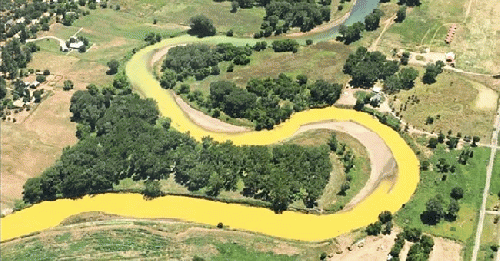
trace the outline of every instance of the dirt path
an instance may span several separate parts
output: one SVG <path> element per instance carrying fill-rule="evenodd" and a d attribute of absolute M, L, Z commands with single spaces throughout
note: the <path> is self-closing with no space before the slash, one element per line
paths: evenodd
<path fill-rule="evenodd" d="M 385 21 L 384 22 L 385 25 L 382 31 L 378 37 L 367 50 L 372 51 L 370 52 L 376 51 L 377 48 L 381 38 L 386 31 L 391 25 L 395 23 L 395 20 L 397 16 L 397 14 L 395 14 L 393 15 Z"/>
<path fill-rule="evenodd" d="M 328 129 L 347 133 L 362 143 L 367 150 L 369 155 L 371 170 L 370 176 L 365 186 L 361 190 L 344 208 L 345 211 L 350 209 L 362 201 L 374 191 L 382 180 L 395 174 L 397 169 L 396 163 L 392 156 L 392 153 L 390 149 L 380 137 L 375 133 L 363 126 L 352 122 L 319 122 L 302 126 L 293 136 L 297 135 L 304 132 L 315 129 Z"/>

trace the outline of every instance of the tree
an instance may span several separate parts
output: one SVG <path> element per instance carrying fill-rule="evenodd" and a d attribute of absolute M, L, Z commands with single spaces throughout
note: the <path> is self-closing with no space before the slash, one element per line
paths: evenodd
<path fill-rule="evenodd" d="M 412 68 L 403 68 L 399 73 L 399 77 L 403 88 L 407 90 L 408 90 L 414 87 L 414 81 L 418 76 L 418 72 L 416 69 Z"/>
<path fill-rule="evenodd" d="M 383 224 L 387 224 L 386 223 L 391 221 L 392 219 L 392 213 L 389 211 L 384 211 L 379 214 L 379 221 L 383 223 Z"/>
<path fill-rule="evenodd" d="M 199 37 L 212 36 L 216 34 L 216 29 L 214 25 L 213 24 L 212 20 L 203 15 L 199 15 L 192 17 L 190 20 L 190 34 L 196 35 Z"/>
<path fill-rule="evenodd" d="M 473 136 L 472 145 L 474 147 L 476 147 L 478 142 L 480 141 L 480 137 L 478 136 Z"/>
<path fill-rule="evenodd" d="M 365 29 L 365 25 L 361 22 L 357 22 L 352 25 L 348 26 L 342 25 L 339 28 L 339 32 L 341 35 L 340 40 L 344 42 L 347 45 L 351 43 L 360 39 L 362 31 Z"/>
<path fill-rule="evenodd" d="M 0 76 L 0 100 L 4 98 L 5 97 L 7 93 L 6 82 L 3 77 Z"/>
<path fill-rule="evenodd" d="M 35 178 L 29 178 L 25 183 L 23 186 L 23 198 L 24 202 L 33 204 L 39 202 L 44 199 L 43 198 L 43 192 L 41 188 L 41 178 L 37 177 L 33 177 Z"/>
<path fill-rule="evenodd" d="M 163 88 L 167 89 L 171 89 L 175 87 L 177 80 L 177 76 L 175 72 L 172 70 L 169 69 L 165 70 L 160 80 L 160 84 Z"/>
<path fill-rule="evenodd" d="M 368 31 L 373 31 L 377 29 L 379 26 L 381 16 L 382 18 L 383 13 L 381 10 L 377 9 L 376 8 L 373 12 L 365 17 L 365 29 Z"/>
<path fill-rule="evenodd" d="M 109 68 L 107 72 L 105 72 L 109 75 L 113 75 L 117 73 L 118 71 L 119 65 L 120 65 L 118 61 L 114 59 L 113 59 L 107 63 L 107 65 Z"/>
<path fill-rule="evenodd" d="M 463 188 L 459 187 L 454 187 L 451 191 L 450 195 L 453 199 L 458 200 L 462 198 L 463 198 L 463 194 L 464 194 Z"/>
<path fill-rule="evenodd" d="M 330 151 L 335 152 L 337 151 L 338 142 L 336 136 L 336 135 L 334 132 L 330 137 L 329 141 L 328 142 L 329 148 L 330 146 Z"/>
<path fill-rule="evenodd" d="M 376 221 L 376 222 L 371 224 L 367 226 L 366 231 L 368 235 L 376 236 L 379 235 L 382 229 L 382 223 L 380 221 Z"/>
<path fill-rule="evenodd" d="M 65 82 L 64 80 L 63 90 L 67 91 L 73 89 L 74 85 L 72 81 L 70 80 L 66 80 Z"/>
<path fill-rule="evenodd" d="M 384 85 L 383 83 L 384 90 L 387 94 L 391 94 L 399 92 L 403 85 L 400 79 L 397 75 L 391 75 L 384 80 Z"/>
<path fill-rule="evenodd" d="M 404 232 L 403 230 L 404 238 L 407 240 L 413 242 L 417 242 L 420 240 L 422 232 L 421 229 L 417 228 L 404 227 Z"/>
<path fill-rule="evenodd" d="M 434 64 L 429 63 L 425 68 L 426 70 L 424 74 L 422 79 L 425 84 L 431 84 L 435 82 L 436 82 L 436 78 L 443 70 L 444 64 L 442 61 L 438 61 Z"/>
<path fill-rule="evenodd" d="M 406 6 L 402 6 L 398 9 L 397 14 L 397 16 L 395 20 L 398 24 L 399 23 L 403 22 L 406 17 Z"/>
<path fill-rule="evenodd" d="M 440 195 L 438 195 L 428 200 L 426 204 L 426 209 L 422 217 L 424 223 L 433 225 L 439 223 L 441 219 L 444 215 L 443 201 Z"/>
<path fill-rule="evenodd" d="M 452 221 L 456 220 L 458 211 L 460 210 L 460 206 L 457 200 L 452 198 L 448 206 L 447 219 L 448 219 Z"/>
<path fill-rule="evenodd" d="M 143 193 L 144 196 L 148 198 L 155 198 L 161 196 L 162 194 L 160 182 L 157 180 L 146 180 L 144 183 L 145 187 L 142 193 Z"/>
<path fill-rule="evenodd" d="M 232 1 L 231 6 L 231 11 L 229 12 L 234 13 L 236 13 L 238 9 L 239 5 L 240 4 L 236 1 Z"/>

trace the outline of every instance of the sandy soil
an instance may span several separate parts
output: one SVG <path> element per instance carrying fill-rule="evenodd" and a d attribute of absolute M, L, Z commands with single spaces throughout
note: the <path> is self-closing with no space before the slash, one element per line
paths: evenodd
<path fill-rule="evenodd" d="M 476 90 L 480 91 L 479 92 L 476 99 L 475 103 L 475 107 L 478 109 L 483 110 L 495 110 L 497 107 L 498 94 L 494 90 L 490 89 L 483 85 L 479 83 L 475 82 L 471 82 Z"/>
<path fill-rule="evenodd" d="M 363 126 L 352 122 L 319 122 L 302 126 L 294 136 L 309 130 L 316 129 L 329 129 L 347 133 L 362 143 L 368 152 L 371 165 L 371 171 L 370 176 L 365 186 L 361 190 L 344 208 L 344 210 L 348 210 L 360 202 L 373 192 L 382 179 L 395 175 L 397 166 L 390 149 L 380 137 L 375 133 Z"/>
<path fill-rule="evenodd" d="M 461 260 L 462 245 L 451 240 L 443 238 L 438 237 L 434 237 L 434 246 L 433 250 L 430 255 L 429 261 L 456 261 Z"/>
<path fill-rule="evenodd" d="M 390 235 L 383 235 L 375 237 L 369 236 L 357 242 L 353 242 L 353 239 L 347 236 L 338 238 L 340 251 L 330 255 L 329 261 L 347 261 L 356 260 L 385 261 L 394 243 L 396 236 L 400 231 L 400 229 L 396 227 Z M 461 260 L 462 245 L 454 241 L 439 237 L 433 237 L 435 244 L 429 258 L 430 261 L 457 261 Z M 406 242 L 406 243 L 400 255 L 402 261 L 406 260 L 407 253 L 412 243 Z"/>
<path fill-rule="evenodd" d="M 357 90 L 356 89 L 348 88 L 344 88 L 340 97 L 335 104 L 338 105 L 343 105 L 354 106 L 356 103 L 356 98 L 354 95 Z"/>

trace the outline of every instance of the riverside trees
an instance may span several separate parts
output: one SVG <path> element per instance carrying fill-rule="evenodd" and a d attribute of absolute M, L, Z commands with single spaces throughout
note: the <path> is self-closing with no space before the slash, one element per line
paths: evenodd
<path fill-rule="evenodd" d="M 157 181 L 174 174 L 177 182 L 192 191 L 197 191 L 209 196 L 217 196 L 222 190 L 235 190 L 241 180 L 244 185 L 242 193 L 247 196 L 268 202 L 276 212 L 284 211 L 293 200 L 303 200 L 306 206 L 312 207 L 328 182 L 332 166 L 329 157 L 328 147 L 302 147 L 295 145 L 286 145 L 273 147 L 259 146 L 236 147 L 230 142 L 217 142 L 208 137 L 198 143 L 187 134 L 170 129 L 169 121 L 160 119 L 156 104 L 151 99 L 142 99 L 137 95 L 129 93 L 126 85 L 121 89 L 104 88 L 100 90 L 91 84 L 85 91 L 76 91 L 71 100 L 72 119 L 78 123 L 77 131 L 80 140 L 75 146 L 65 149 L 60 159 L 39 177 L 28 179 L 24 186 L 24 201 L 31 203 L 63 197 L 79 197 L 87 194 L 104 192 L 112 190 L 114 185 L 127 178 L 155 185 L 153 192 L 157 192 Z M 152 189 L 149 188 L 145 190 L 150 197 Z"/>

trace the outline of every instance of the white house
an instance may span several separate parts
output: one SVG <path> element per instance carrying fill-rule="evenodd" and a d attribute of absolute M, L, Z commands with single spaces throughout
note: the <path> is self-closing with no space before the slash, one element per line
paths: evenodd
<path fill-rule="evenodd" d="M 69 47 L 73 49 L 78 49 L 85 44 L 81 41 L 79 41 L 77 42 L 70 43 L 70 46 Z"/>

